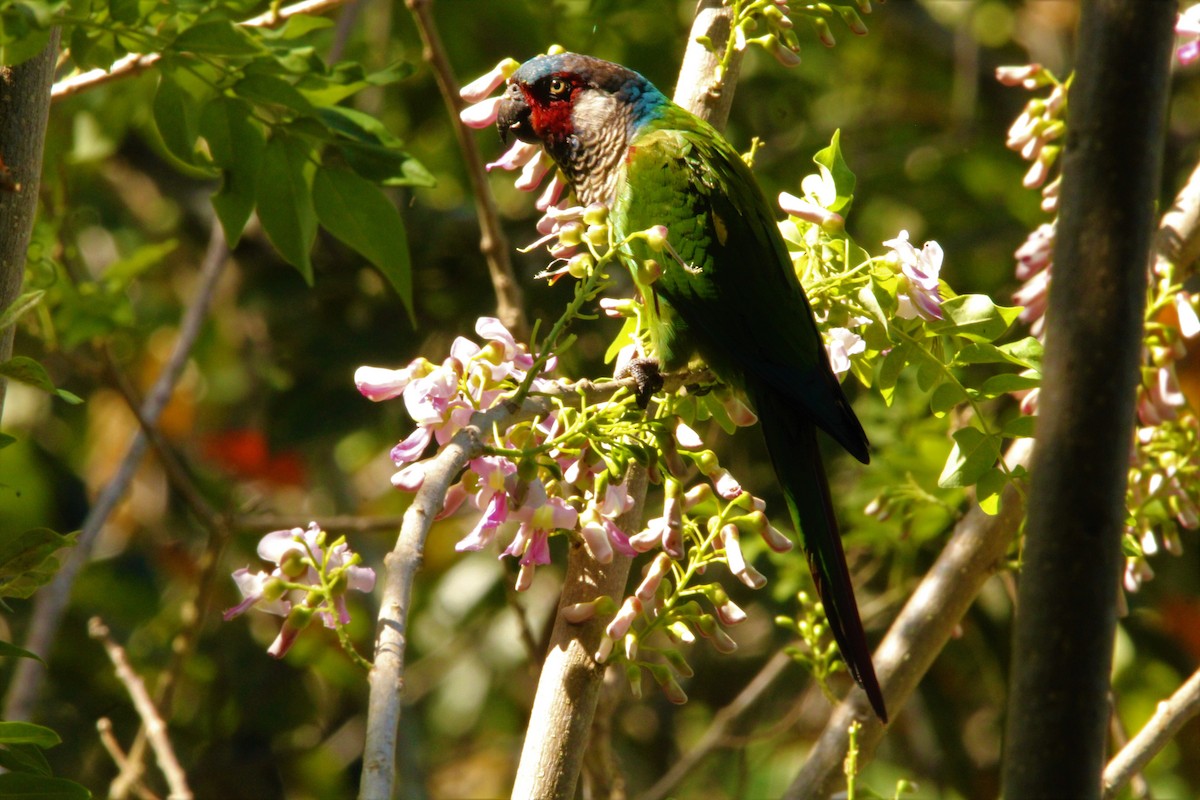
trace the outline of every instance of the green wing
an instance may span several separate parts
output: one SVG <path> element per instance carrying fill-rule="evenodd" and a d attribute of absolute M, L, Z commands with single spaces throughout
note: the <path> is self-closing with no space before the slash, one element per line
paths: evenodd
<path fill-rule="evenodd" d="M 676 108 L 632 142 L 612 215 L 621 235 L 662 224 L 668 227 L 668 241 L 674 253 L 652 253 L 641 241 L 631 244 L 634 257 L 657 259 L 665 272 L 651 288 L 658 318 L 652 332 L 663 368 L 678 369 L 697 353 L 722 379 L 756 396 L 765 390 L 776 392 L 825 430 L 859 460 L 868 461 L 868 442 L 831 370 L 808 302 L 793 269 L 770 207 L 739 154 L 709 125 Z"/>

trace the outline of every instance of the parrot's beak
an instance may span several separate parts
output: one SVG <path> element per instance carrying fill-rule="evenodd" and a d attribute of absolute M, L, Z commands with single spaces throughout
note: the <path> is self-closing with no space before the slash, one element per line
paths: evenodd
<path fill-rule="evenodd" d="M 510 83 L 499 105 L 496 125 L 502 141 L 507 145 L 510 133 L 521 141 L 536 144 L 539 140 L 533 129 L 531 122 L 531 110 L 519 85 L 515 83 Z"/>

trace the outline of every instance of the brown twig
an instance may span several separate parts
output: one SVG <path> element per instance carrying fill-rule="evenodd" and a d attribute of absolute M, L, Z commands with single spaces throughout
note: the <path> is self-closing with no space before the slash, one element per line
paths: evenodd
<path fill-rule="evenodd" d="M 137 75 L 153 66 L 162 58 L 159 53 L 138 54 L 132 53 L 115 62 L 107 69 L 94 69 L 67 77 L 54 84 L 52 91 L 52 100 L 57 101 L 113 81 Z M 348 0 L 304 0 L 276 11 L 269 11 L 239 23 L 247 27 L 277 27 L 291 17 L 303 14 L 316 15 L 326 13 L 345 4 Z"/>
<path fill-rule="evenodd" d="M 123 648 L 113 640 L 108 629 L 99 618 L 93 617 L 89 622 L 89 635 L 102 643 L 113 664 L 116 676 L 125 687 L 141 720 L 148 739 L 155 753 L 158 764 L 171 790 L 167 800 L 190 800 L 193 796 L 187 784 L 186 775 L 176 757 L 167 733 L 166 725 L 160 716 L 141 678 L 130 665 Z"/>
<path fill-rule="evenodd" d="M 102 745 L 117 766 L 121 775 L 127 774 L 131 776 L 129 790 L 134 792 L 142 800 L 160 800 L 159 796 L 145 786 L 142 780 L 144 776 L 144 769 L 139 756 L 136 762 L 131 761 L 129 755 L 124 752 L 114 733 L 111 720 L 106 717 L 101 717 L 96 724 L 98 735 Z M 142 736 L 139 732 L 139 741 Z"/>
<path fill-rule="evenodd" d="M 509 246 L 500 224 L 497 208 L 488 185 L 483 161 L 472 133 L 460 120 L 458 114 L 465 104 L 459 94 L 459 87 L 432 15 L 432 0 L 406 0 L 423 42 L 423 58 L 430 66 L 450 117 L 473 192 L 477 217 L 481 228 L 480 250 L 486 260 L 497 301 L 497 316 L 519 340 L 528 340 L 529 329 L 523 303 L 523 292 L 516 280 L 509 253 Z"/>
<path fill-rule="evenodd" d="M 756 702 L 793 661 L 785 652 L 779 651 L 763 666 L 755 676 L 729 704 L 717 711 L 712 720 L 701 736 L 675 764 L 651 787 L 639 796 L 637 800 L 661 800 L 671 794 L 677 785 L 691 774 L 700 762 L 715 750 L 727 744 L 731 728 Z"/>
<path fill-rule="evenodd" d="M 1198 670 L 1168 699 L 1159 703 L 1151 719 L 1117 754 L 1104 769 L 1102 781 L 1102 796 L 1104 800 L 1111 800 L 1133 776 L 1142 770 L 1154 756 L 1158 754 L 1183 726 L 1187 722 L 1200 713 L 1200 670 Z"/>

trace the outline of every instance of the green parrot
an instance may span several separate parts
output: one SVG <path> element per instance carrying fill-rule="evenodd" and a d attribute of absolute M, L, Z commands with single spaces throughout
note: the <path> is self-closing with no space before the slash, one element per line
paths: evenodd
<path fill-rule="evenodd" d="M 862 626 L 819 451 L 816 431 L 819 426 L 863 464 L 869 461 L 869 443 L 832 370 L 810 306 L 795 273 L 769 203 L 738 153 L 713 127 L 676 105 L 641 75 L 619 65 L 584 55 L 566 53 L 536 57 L 523 64 L 509 79 L 498 108 L 497 125 L 502 137 L 540 144 L 566 176 L 580 204 L 605 204 L 617 240 L 655 226 L 666 226 L 668 248 L 656 253 L 640 238 L 628 243 L 631 260 L 656 259 L 662 275 L 642 291 L 652 312 L 651 343 L 662 370 L 682 369 L 697 355 L 722 380 L 743 393 L 761 421 L 771 460 L 808 558 L 812 575 L 841 654 L 881 721 L 887 722 L 886 709 Z"/>

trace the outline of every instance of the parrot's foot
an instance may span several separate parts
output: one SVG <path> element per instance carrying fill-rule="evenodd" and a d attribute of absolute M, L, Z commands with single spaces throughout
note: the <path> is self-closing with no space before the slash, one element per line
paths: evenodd
<path fill-rule="evenodd" d="M 663 388 L 664 382 L 658 361 L 650 358 L 638 358 L 632 360 L 621 369 L 615 377 L 619 380 L 630 377 L 634 379 L 636 385 L 635 394 L 639 408 L 646 409 L 652 396 Z"/>

